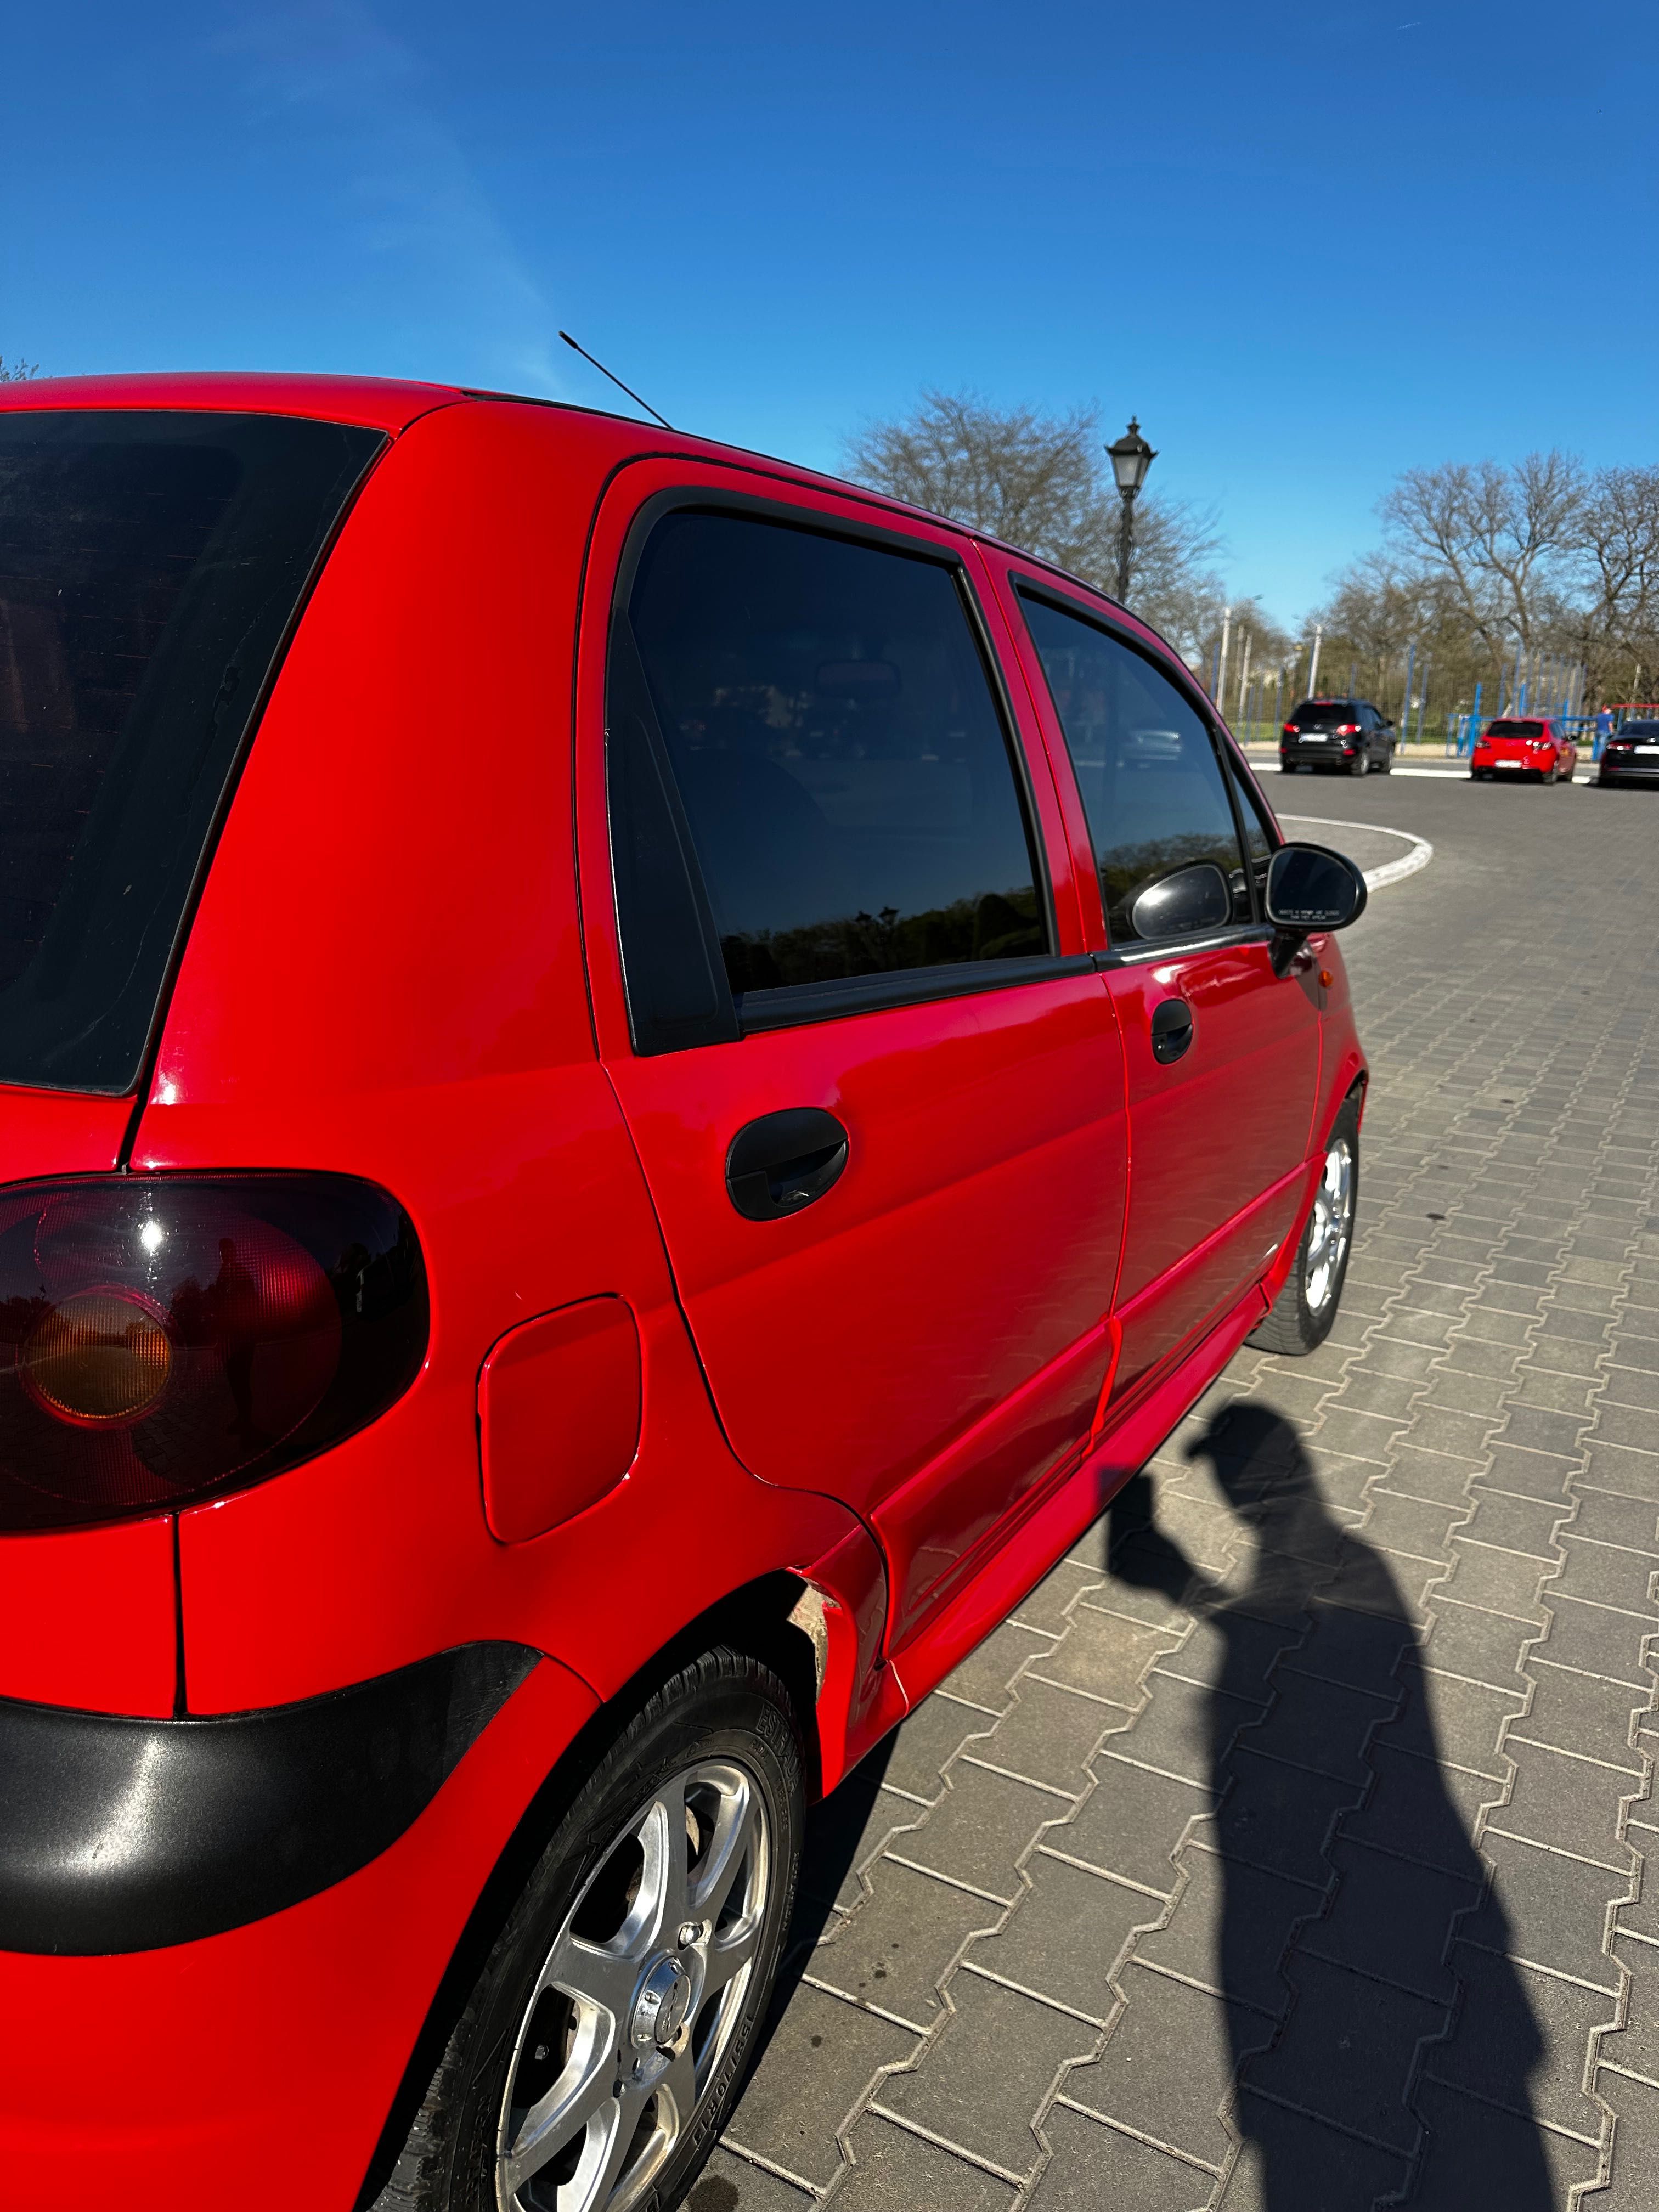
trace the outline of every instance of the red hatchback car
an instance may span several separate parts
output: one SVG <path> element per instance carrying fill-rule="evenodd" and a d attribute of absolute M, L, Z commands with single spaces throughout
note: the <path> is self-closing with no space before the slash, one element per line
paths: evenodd
<path fill-rule="evenodd" d="M 627 420 L 451 387 L 183 376 L 10 386 L 0 407 L 0 2193 L 16 2206 L 251 2212 L 581 2212 L 681 2201 L 753 2057 L 793 1900 L 805 1814 L 1041 1577 L 1245 1340 L 1307 1351 L 1330 1328 L 1349 1251 L 1365 1073 L 1334 931 L 1364 904 L 1364 879 L 1340 855 L 1284 843 L 1250 773 L 1178 658 L 1119 608 L 1040 562 L 846 485 Z"/>
<path fill-rule="evenodd" d="M 1481 781 L 1531 775 L 1546 782 L 1572 781 L 1578 759 L 1575 743 L 1549 718 L 1495 719 L 1477 739 L 1471 756 L 1470 778 Z"/>

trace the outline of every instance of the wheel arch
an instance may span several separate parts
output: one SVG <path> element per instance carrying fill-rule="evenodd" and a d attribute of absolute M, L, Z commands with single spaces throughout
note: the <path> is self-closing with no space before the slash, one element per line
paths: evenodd
<path fill-rule="evenodd" d="M 720 1645 L 739 1650 L 772 1668 L 789 1695 L 800 1729 L 809 1802 L 841 1778 L 849 1725 L 846 1705 L 857 1703 L 859 1659 L 868 1636 L 859 1632 L 857 1593 L 848 1586 L 849 1548 L 857 1538 L 872 1553 L 874 1545 L 860 1528 L 819 1564 L 804 1570 L 775 1570 L 752 1578 L 683 1626 L 599 1708 L 559 1754 L 502 1845 L 462 1930 L 421 2025 L 356 2198 L 354 2212 L 368 2212 L 386 2185 L 457 2020 L 501 1925 L 558 1821 L 609 1745 L 658 1687 L 689 1660 Z"/>

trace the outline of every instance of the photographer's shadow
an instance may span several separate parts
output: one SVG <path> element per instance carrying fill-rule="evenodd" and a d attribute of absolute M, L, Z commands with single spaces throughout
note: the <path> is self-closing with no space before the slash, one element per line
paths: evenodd
<path fill-rule="evenodd" d="M 1150 1479 L 1137 1475 L 1110 1509 L 1111 1572 L 1200 1615 L 1219 1641 L 1210 1674 L 1208 1762 L 1217 1811 L 1194 1838 L 1219 1859 L 1220 1922 L 1212 1977 L 1224 1997 L 1236 2083 L 1233 2116 L 1266 2212 L 1367 2212 L 1376 2201 L 1544 2212 L 1554 2202 L 1528 2085 L 1544 2048 L 1535 2018 L 1504 1948 L 1506 1927 L 1442 1767 L 1419 1674 L 1417 1631 L 1383 1556 L 1328 1513 L 1297 1431 L 1270 1407 L 1244 1401 L 1218 1414 L 1193 1449 L 1255 1540 L 1244 1579 L 1223 1587 L 1199 1571 L 1156 1522 Z M 1454 1948 L 1481 1902 L 1479 1949 Z"/>

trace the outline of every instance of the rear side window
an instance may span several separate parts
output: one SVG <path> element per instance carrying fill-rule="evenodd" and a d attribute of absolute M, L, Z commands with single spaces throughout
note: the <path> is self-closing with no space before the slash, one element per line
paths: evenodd
<path fill-rule="evenodd" d="M 748 516 L 679 510 L 656 524 L 614 628 L 608 705 L 612 809 L 630 996 L 641 1048 L 662 1048 L 674 1038 L 640 1039 L 638 982 L 663 957 L 646 939 L 671 927 L 645 854 L 626 849 L 639 824 L 623 818 L 647 799 L 680 812 L 727 984 L 744 1020 L 771 996 L 900 973 L 1030 958 L 1050 950 L 1045 903 L 1006 732 L 953 569 L 927 559 Z M 658 748 L 669 788 L 659 802 L 648 756 Z M 711 1034 L 694 1023 L 681 1042 Z"/>
<path fill-rule="evenodd" d="M 121 1093 L 135 1083 L 170 954 L 216 809 L 277 650 L 330 529 L 382 441 L 378 433 L 316 422 L 207 413 L 25 411 L 0 416 L 0 1082 Z"/>
<path fill-rule="evenodd" d="M 1149 941 L 1251 920 L 1252 909 L 1231 805 L 1209 728 L 1181 691 L 1139 653 L 1085 619 L 1022 592 L 1024 612 L 1067 744 L 1091 833 L 1110 932 L 1115 942 Z M 1185 870 L 1217 869 L 1225 880 L 1224 898 L 1204 897 L 1201 878 L 1192 878 L 1192 896 L 1147 901 L 1142 896 Z"/>

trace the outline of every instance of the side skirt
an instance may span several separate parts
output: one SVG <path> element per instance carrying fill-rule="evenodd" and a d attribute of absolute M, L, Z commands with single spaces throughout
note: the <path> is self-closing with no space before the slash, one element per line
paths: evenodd
<path fill-rule="evenodd" d="M 908 1711 L 922 1699 L 1018 1605 L 1165 1440 L 1224 1368 L 1269 1308 L 1261 1286 L 1255 1285 L 1170 1376 L 1105 1436 L 1071 1475 L 1042 1501 L 988 1559 L 977 1577 L 890 1658 L 889 1667 Z"/>

